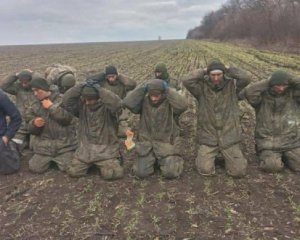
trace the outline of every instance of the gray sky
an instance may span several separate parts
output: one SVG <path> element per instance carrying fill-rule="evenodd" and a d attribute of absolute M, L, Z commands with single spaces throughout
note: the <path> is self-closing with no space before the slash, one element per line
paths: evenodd
<path fill-rule="evenodd" d="M 159 35 L 164 39 L 180 39 L 185 38 L 188 29 L 195 27 L 199 24 L 204 14 L 212 10 L 217 10 L 225 0 L 152 0 L 148 1 L 130 0 L 0 0 L 0 45 L 13 44 L 50 43 L 83 42 L 121 41 L 142 40 L 148 40 L 157 39 Z"/>

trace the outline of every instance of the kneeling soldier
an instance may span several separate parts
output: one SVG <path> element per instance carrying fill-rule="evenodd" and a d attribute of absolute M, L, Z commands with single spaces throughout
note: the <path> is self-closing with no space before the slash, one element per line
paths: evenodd
<path fill-rule="evenodd" d="M 251 85 L 245 89 L 244 94 L 249 103 L 255 108 L 256 114 L 256 124 L 255 137 L 258 154 L 260 161 L 260 165 L 263 170 L 270 172 L 277 172 L 283 170 L 284 165 L 282 159 L 283 157 L 285 159 L 288 166 L 295 171 L 300 171 L 300 79 L 293 79 L 290 75 L 283 71 L 280 70 L 273 73 L 270 79 L 258 82 Z"/>
<path fill-rule="evenodd" d="M 138 136 L 136 146 L 136 150 L 138 157 L 133 169 L 133 170 L 137 177 L 144 178 L 154 173 L 154 168 L 156 162 L 159 165 L 162 175 L 167 178 L 176 178 L 182 173 L 184 160 L 183 160 L 178 149 L 178 139 L 179 135 L 178 118 L 187 108 L 187 103 L 183 96 L 179 95 L 174 89 L 168 87 L 165 81 L 159 79 L 155 79 L 148 82 L 145 87 L 141 86 L 136 89 L 123 100 L 123 105 L 136 114 L 140 114 L 140 120 Z"/>
<path fill-rule="evenodd" d="M 121 99 L 116 95 L 110 91 L 102 87 L 93 80 L 88 80 L 86 84 L 80 84 L 75 86 L 67 91 L 64 96 L 64 104 L 69 111 L 79 118 L 79 124 L 78 135 L 79 145 L 74 157 L 68 170 L 69 175 L 75 177 L 86 175 L 90 166 L 95 165 L 99 168 L 103 178 L 107 180 L 117 179 L 123 177 L 123 167 L 121 166 L 119 148 L 119 141 L 117 135 L 118 122 L 117 121 L 117 114 L 121 108 Z"/>
<path fill-rule="evenodd" d="M 35 135 L 35 137 L 32 144 L 34 155 L 29 161 L 29 169 L 34 172 L 39 173 L 45 172 L 49 167 L 51 162 L 55 162 L 61 171 L 65 171 L 67 168 L 72 158 L 77 145 L 76 133 L 73 115 L 66 111 L 62 106 L 62 99 L 59 93 L 50 91 L 50 87 L 45 79 L 37 77 L 31 81 L 31 87 L 37 100 L 30 108 L 26 116 L 28 120 L 28 129 L 31 134 Z"/>

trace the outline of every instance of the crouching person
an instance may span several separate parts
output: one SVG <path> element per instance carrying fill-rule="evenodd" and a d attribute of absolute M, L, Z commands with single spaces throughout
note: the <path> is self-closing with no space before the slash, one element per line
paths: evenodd
<path fill-rule="evenodd" d="M 59 93 L 50 91 L 50 87 L 45 79 L 36 77 L 31 82 L 31 87 L 37 100 L 30 108 L 29 112 L 27 113 L 28 125 L 29 132 L 35 136 L 33 143 L 33 148 L 34 156 L 29 161 L 29 168 L 32 172 L 39 173 L 43 173 L 50 167 L 50 163 L 53 162 L 57 164 L 58 168 L 62 171 L 66 171 L 68 165 L 73 157 L 74 152 L 77 146 L 76 132 L 73 115 L 66 111 L 62 106 L 62 99 Z"/>
<path fill-rule="evenodd" d="M 117 133 L 118 124 L 117 119 L 117 114 L 121 108 L 121 99 L 116 95 L 110 91 L 102 87 L 93 80 L 88 80 L 86 84 L 80 84 L 75 86 L 67 91 L 64 96 L 64 104 L 67 110 L 79 118 L 79 122 L 78 137 L 79 145 L 74 157 L 68 170 L 68 174 L 73 177 L 78 177 L 86 175 L 90 166 L 95 165 L 98 167 L 103 178 L 107 180 L 122 178 L 124 174 L 123 168 L 120 161 L 119 144 Z"/>
<path fill-rule="evenodd" d="M 123 105 L 136 114 L 140 114 L 140 119 L 138 135 L 136 146 L 137 160 L 133 167 L 133 171 L 137 177 L 144 178 L 154 173 L 154 166 L 157 164 L 160 168 L 162 175 L 167 178 L 174 178 L 179 177 L 183 170 L 183 164 L 184 162 L 179 152 L 178 145 L 179 130 L 177 118 L 188 108 L 186 100 L 173 89 L 168 87 L 168 86 L 163 80 L 155 79 L 150 81 L 144 86 L 140 86 L 128 95 L 123 101 Z"/>
<path fill-rule="evenodd" d="M 295 171 L 300 171 L 300 79 L 293 79 L 290 75 L 283 71 L 280 70 L 273 73 L 270 79 L 265 80 L 252 84 L 245 89 L 244 94 L 249 103 L 255 108 L 256 114 L 256 122 L 255 139 L 261 168 L 268 172 L 278 172 L 284 169 L 284 165 L 283 160 L 285 160 L 288 167 Z"/>

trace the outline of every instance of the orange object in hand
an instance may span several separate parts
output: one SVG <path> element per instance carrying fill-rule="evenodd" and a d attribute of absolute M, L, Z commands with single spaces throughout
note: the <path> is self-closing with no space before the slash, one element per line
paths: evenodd
<path fill-rule="evenodd" d="M 43 118 L 39 117 L 38 117 L 34 119 L 33 124 L 37 127 L 41 127 L 45 126 L 46 122 Z"/>
<path fill-rule="evenodd" d="M 132 130 L 127 130 L 126 133 L 127 139 L 125 141 L 125 145 L 127 150 L 130 150 L 134 148 L 135 147 L 135 143 L 133 141 L 134 132 L 130 131 Z"/>
<path fill-rule="evenodd" d="M 45 99 L 41 101 L 43 106 L 45 109 L 49 109 L 53 104 L 53 102 L 49 99 Z"/>

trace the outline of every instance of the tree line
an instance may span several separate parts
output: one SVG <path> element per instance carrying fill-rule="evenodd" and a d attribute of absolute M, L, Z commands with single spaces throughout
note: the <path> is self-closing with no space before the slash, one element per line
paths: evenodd
<path fill-rule="evenodd" d="M 224 41 L 229 40 L 240 39 L 254 41 L 261 44 L 279 43 L 279 42 L 292 44 L 300 42 L 300 0 L 229 0 L 218 10 L 206 14 L 202 20 L 201 25 L 189 30 L 187 35 L 187 39 L 198 39 L 209 38 Z"/>

